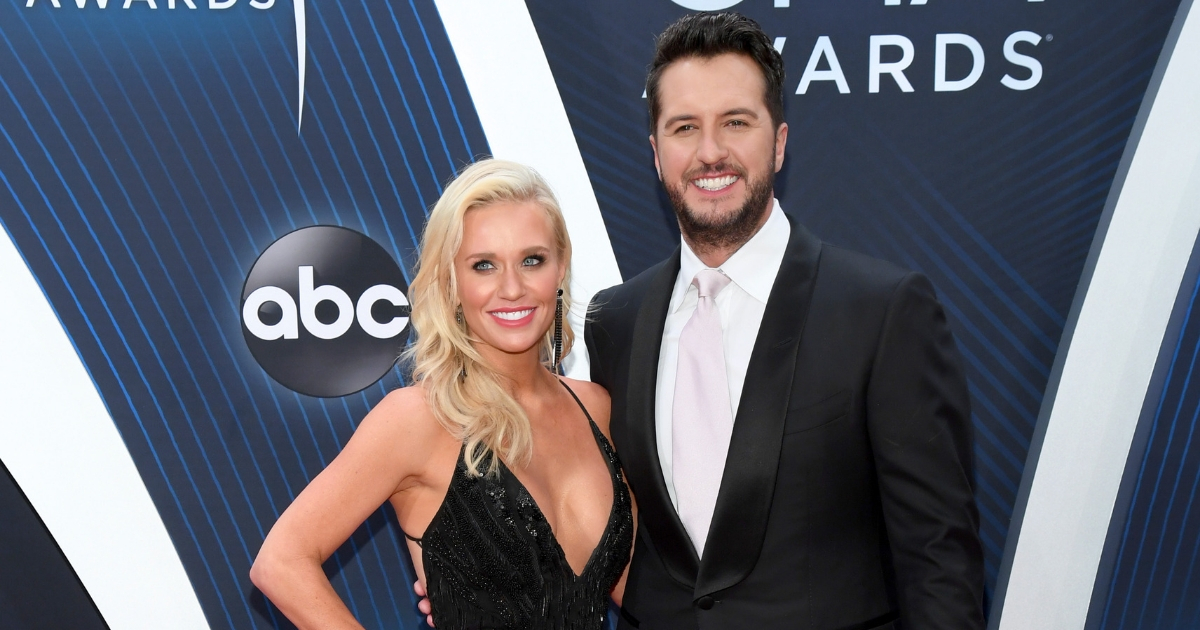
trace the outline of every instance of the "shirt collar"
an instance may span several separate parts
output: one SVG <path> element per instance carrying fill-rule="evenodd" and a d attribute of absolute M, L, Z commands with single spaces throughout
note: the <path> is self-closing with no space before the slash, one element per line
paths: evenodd
<path fill-rule="evenodd" d="M 755 235 L 723 264 L 718 269 L 749 295 L 763 304 L 767 303 L 778 270 L 782 262 L 790 236 L 791 227 L 776 198 L 766 222 Z M 675 311 L 682 305 L 683 299 L 692 280 L 697 273 L 707 267 L 681 238 L 682 243 L 679 273 L 670 310 Z"/>

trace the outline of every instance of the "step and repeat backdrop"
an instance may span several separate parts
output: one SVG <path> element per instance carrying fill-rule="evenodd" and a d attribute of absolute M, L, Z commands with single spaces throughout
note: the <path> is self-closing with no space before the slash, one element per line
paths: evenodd
<path fill-rule="evenodd" d="M 1192 310 L 1200 285 L 1200 88 L 1200 18 L 1189 0 L 588 0 L 566 3 L 549 0 L 3 0 L 0 11 L 0 509 L 0 628 L 291 628 L 249 581 L 248 569 L 267 531 L 290 501 L 338 452 L 372 404 L 407 381 L 395 359 L 409 339 L 407 290 L 426 213 L 458 169 L 484 155 L 527 161 L 545 174 L 561 197 L 576 247 L 576 293 L 585 298 L 666 258 L 679 243 L 678 229 L 655 175 L 643 89 L 655 33 L 688 11 L 732 8 L 759 20 L 784 57 L 790 144 L 776 190 L 783 209 L 824 239 L 928 274 L 944 302 L 967 369 L 974 411 L 976 483 L 992 628 L 1200 628 L 1200 504 L 1200 386 L 1192 382 L 1200 338 Z M 333 585 L 367 628 L 424 628 L 410 589 L 414 574 L 393 513 L 383 506 L 326 564 Z M 568 369 L 586 375 L 586 357 L 575 356 Z"/>

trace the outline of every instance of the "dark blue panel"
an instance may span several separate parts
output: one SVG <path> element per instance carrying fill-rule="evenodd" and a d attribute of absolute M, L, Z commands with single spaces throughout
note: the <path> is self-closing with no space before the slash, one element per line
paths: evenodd
<path fill-rule="evenodd" d="M 1033 429 L 1072 299 L 1123 150 L 1179 0 L 955 3 L 932 0 L 924 5 L 884 6 L 884 2 L 792 1 L 784 8 L 769 0 L 744 0 L 733 8 L 757 19 L 771 37 L 785 37 L 785 109 L 790 132 L 787 157 L 776 188 L 783 207 L 826 240 L 925 272 L 939 289 L 965 360 L 973 400 L 977 491 L 991 594 L 999 567 Z M 592 2 L 568 6 L 549 0 L 528 1 L 587 167 L 623 274 L 627 278 L 666 256 L 678 243 L 678 233 L 653 169 L 643 84 L 656 33 L 687 11 L 668 0 Z M 961 92 L 934 92 L 934 52 L 937 33 L 965 33 L 977 39 L 985 54 L 984 74 L 975 85 Z M 900 34 L 913 42 L 915 59 L 906 73 L 915 91 L 906 94 L 885 74 L 878 94 L 868 92 L 870 36 Z M 830 38 L 851 92 L 841 95 L 832 82 L 814 82 L 803 96 L 796 93 L 814 45 L 822 34 Z M 1036 88 L 1012 91 L 1000 82 L 1007 73 L 1022 80 L 1031 74 L 1004 59 L 1004 43 L 1011 33 L 1028 30 L 1044 38 L 1037 46 L 1019 44 L 1018 51 L 1038 59 L 1045 73 Z M 953 49 L 947 77 L 960 78 L 968 72 L 967 52 Z"/>
<path fill-rule="evenodd" d="M 46 627 L 86 630 L 107 630 L 107 625 L 55 540 L 5 466 L 0 462 L 0 545 L 0 597 L 0 625 L 7 630 L 33 630 Z"/>
<path fill-rule="evenodd" d="M 162 516 L 209 622 L 215 629 L 288 626 L 249 584 L 248 568 L 266 532 L 300 489 L 336 455 L 367 410 L 401 380 L 396 372 L 358 395 L 324 400 L 300 396 L 271 381 L 256 364 L 241 337 L 239 305 L 243 280 L 258 254 L 285 232 L 312 224 L 344 225 L 374 238 L 411 274 L 419 231 L 443 184 L 470 158 L 488 148 L 436 9 L 429 0 L 380 3 L 361 0 L 308 3 L 307 83 L 300 132 L 295 28 L 291 1 L 260 11 L 243 0 L 226 10 L 212 10 L 205 0 L 188 9 L 184 1 L 95 4 L 6 2 L 0 11 L 0 218 L 26 259 L 83 358 Z M 367 626 L 413 628 L 419 624 L 410 588 L 411 568 L 393 516 L 381 510 L 333 556 L 325 568 L 352 610 Z"/>
<path fill-rule="evenodd" d="M 1182 285 L 1147 396 L 1114 513 L 1089 612 L 1088 630 L 1129 628 L 1188 629 L 1200 627 L 1200 434 L 1200 364 L 1200 245 L 1198 241 Z"/>

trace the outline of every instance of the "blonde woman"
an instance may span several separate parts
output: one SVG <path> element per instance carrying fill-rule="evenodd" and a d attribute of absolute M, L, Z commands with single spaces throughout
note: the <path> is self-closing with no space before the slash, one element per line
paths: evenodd
<path fill-rule="evenodd" d="M 415 568 L 432 604 L 432 622 L 441 630 L 464 628 L 600 628 L 610 594 L 619 600 L 633 537 L 632 502 L 608 437 L 609 397 L 600 386 L 556 376 L 557 361 L 571 349 L 572 333 L 561 321 L 571 303 L 569 293 L 571 245 L 559 207 L 545 182 L 533 170 L 511 162 L 488 160 L 469 166 L 447 188 L 431 213 L 423 237 L 418 272 L 409 290 L 416 341 L 411 351 L 415 385 L 390 393 L 367 416 L 339 456 L 296 498 L 267 536 L 251 571 L 252 581 L 300 628 L 361 628 L 323 574 L 321 565 L 383 501 L 390 501 L 407 536 Z"/>

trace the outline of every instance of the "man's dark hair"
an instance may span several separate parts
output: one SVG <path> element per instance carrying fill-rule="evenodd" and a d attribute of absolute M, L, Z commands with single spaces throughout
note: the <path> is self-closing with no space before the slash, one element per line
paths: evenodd
<path fill-rule="evenodd" d="M 755 62 L 762 72 L 765 82 L 765 102 L 776 129 L 783 121 L 783 93 L 784 69 L 781 55 L 775 50 L 771 41 L 755 20 L 734 12 L 688 14 L 668 26 L 656 40 L 656 50 L 648 73 L 646 89 L 650 118 L 651 132 L 655 133 L 661 109 L 659 98 L 659 82 L 666 67 L 678 60 L 695 57 L 706 59 L 729 53 L 745 55 Z"/>

